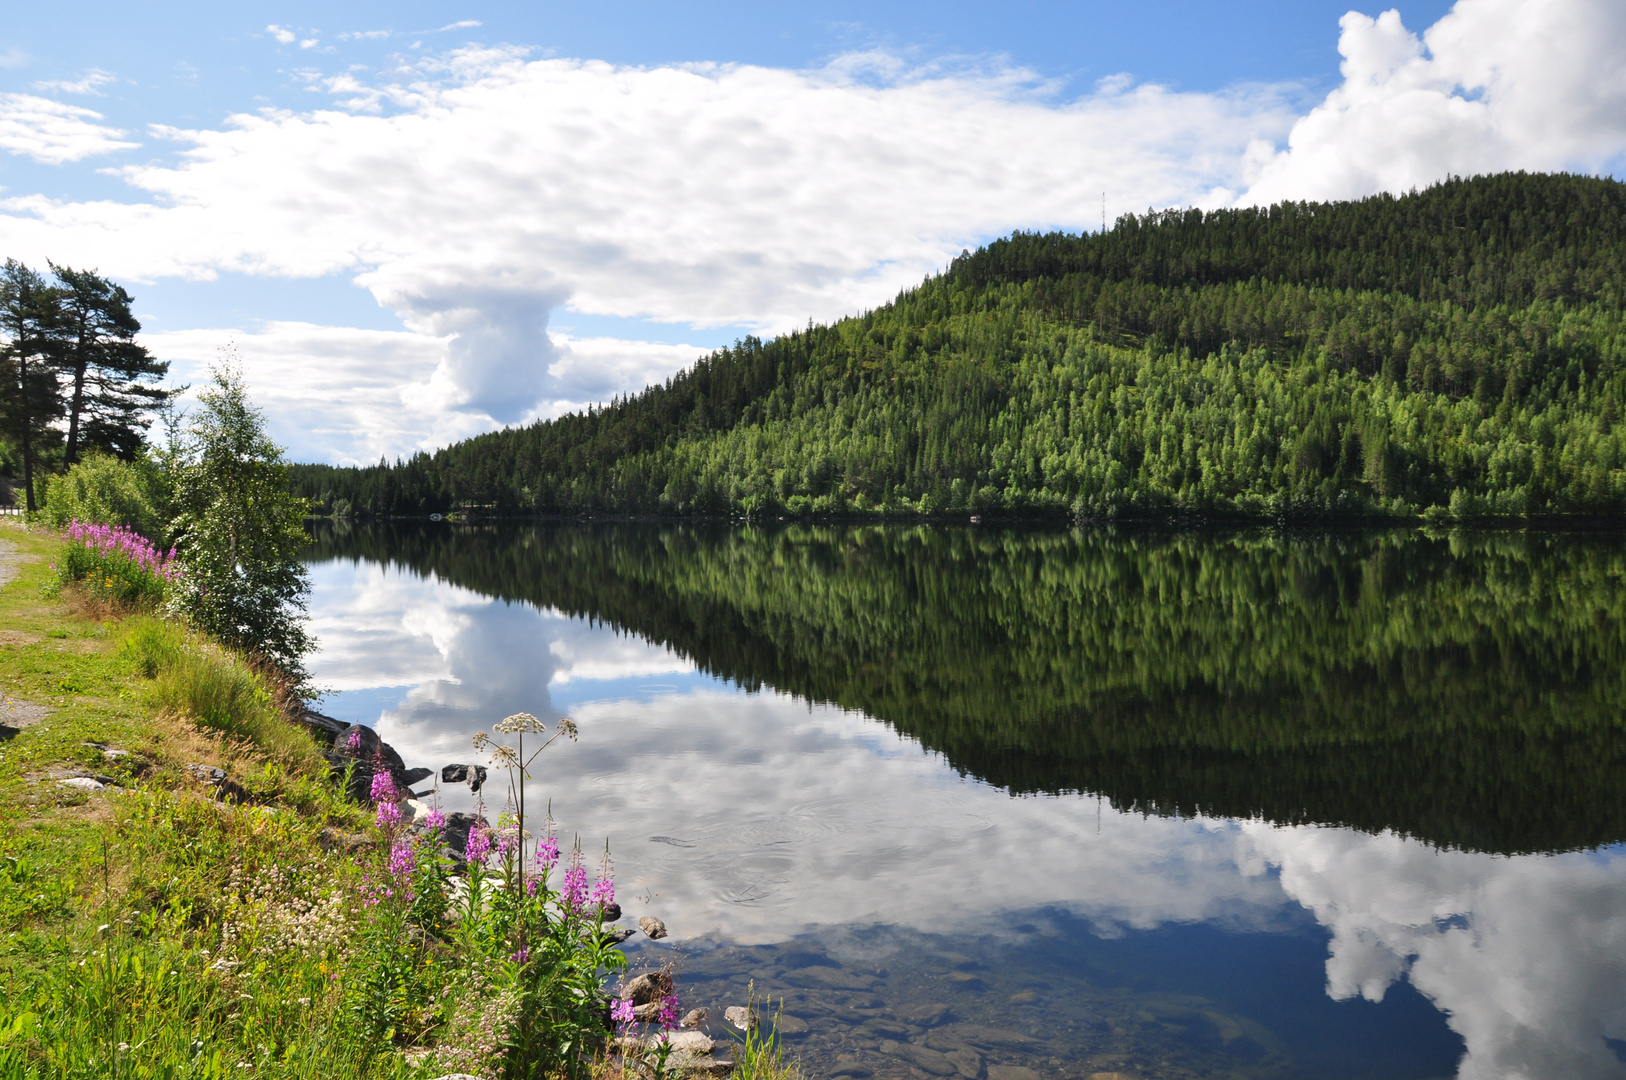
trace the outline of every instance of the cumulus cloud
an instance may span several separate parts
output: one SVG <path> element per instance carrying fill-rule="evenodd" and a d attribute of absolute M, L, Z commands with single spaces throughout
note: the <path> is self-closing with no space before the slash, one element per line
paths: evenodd
<path fill-rule="evenodd" d="M 1424 186 L 1449 174 L 1467 175 L 1513 169 L 1590 171 L 1618 166 L 1626 149 L 1626 48 L 1626 7 L 1611 0 L 1462 0 L 1420 37 L 1404 26 L 1399 10 L 1389 10 L 1374 18 L 1352 11 L 1340 20 L 1343 83 L 1293 127 L 1286 150 L 1263 161 L 1246 199 L 1263 204 L 1285 199 L 1351 198 Z"/>
<path fill-rule="evenodd" d="M 0 97 L 0 147 L 12 153 L 27 156 L 41 163 L 55 165 L 135 147 L 140 144 L 123 140 L 124 132 L 98 123 L 104 117 L 93 110 L 27 94 L 3 93 Z"/>
<path fill-rule="evenodd" d="M 74 261 L 126 278 L 207 277 L 221 270 L 292 276 L 351 273 L 418 332 L 448 340 L 452 407 L 507 421 L 546 405 L 559 357 L 545 330 L 553 307 L 697 326 L 746 325 L 770 332 L 880 302 L 945 264 L 961 247 L 1010 228 L 1092 224 L 1104 189 L 1118 208 L 1227 197 L 1241 181 L 1238 153 L 1251 139 L 1284 133 L 1290 117 L 1276 97 L 1173 93 L 1159 87 L 1115 84 L 1071 102 L 1020 70 L 913 71 L 862 57 L 810 73 L 718 64 L 628 69 L 595 62 L 527 59 L 513 50 L 464 50 L 367 89 L 347 74 L 330 86 L 356 109 L 236 116 L 225 129 L 153 132 L 186 145 L 178 164 L 135 165 L 120 174 L 147 199 L 133 203 L 59 201 L 31 195 L 0 203 L 0 230 L 19 256 Z"/>
<path fill-rule="evenodd" d="M 296 40 L 297 34 L 290 29 L 276 24 L 270 24 L 265 28 L 279 44 L 291 44 Z"/>
<path fill-rule="evenodd" d="M 365 464 L 469 437 L 502 423 L 550 418 L 640 389 L 695 360 L 706 351 L 697 346 L 546 334 L 526 321 L 545 318 L 547 307 L 520 299 L 512 323 L 493 331 L 486 320 L 476 320 L 472 334 L 460 337 L 460 319 L 473 317 L 454 308 L 436 332 L 368 330 L 272 320 L 245 328 L 213 328 L 142 334 L 141 341 L 157 358 L 171 362 L 171 381 L 201 387 L 225 347 L 236 350 L 254 400 L 266 411 L 273 437 L 297 460 L 328 460 L 345 464 Z M 502 392 L 506 370 L 528 372 L 547 392 L 525 412 L 506 409 L 513 397 Z M 533 349 L 544 350 L 546 368 L 530 363 Z M 489 355 L 502 356 L 507 365 L 489 364 Z M 490 340 L 494 333 L 507 333 L 507 342 Z M 464 385 L 482 388 L 479 401 Z"/>

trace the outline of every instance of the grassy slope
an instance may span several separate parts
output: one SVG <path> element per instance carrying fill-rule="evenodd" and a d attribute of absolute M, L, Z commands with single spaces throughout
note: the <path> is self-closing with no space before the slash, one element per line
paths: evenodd
<path fill-rule="evenodd" d="M 356 828 L 355 811 L 333 800 L 293 743 L 269 754 L 245 740 L 222 737 L 158 706 L 154 684 L 120 653 L 125 620 L 42 594 L 57 540 L 7 521 L 0 535 L 17 575 L 0 588 L 0 685 L 9 715 L 0 754 L 0 1076 L 237 1075 L 240 1061 L 256 1065 L 255 1075 L 328 1076 L 349 1074 L 343 1064 L 326 1058 L 320 990 L 297 984 L 306 972 L 257 972 L 250 995 L 241 996 L 247 980 L 208 967 L 237 880 L 273 866 L 326 878 L 343 873 L 345 860 L 319 844 L 324 827 Z M 218 801 L 187 769 L 193 763 L 224 767 L 247 801 L 238 807 Z M 83 793 L 55 782 L 71 773 L 101 774 L 127 791 Z M 128 757 L 107 758 L 90 741 L 130 751 Z M 29 723 L 41 705 L 50 713 Z"/>

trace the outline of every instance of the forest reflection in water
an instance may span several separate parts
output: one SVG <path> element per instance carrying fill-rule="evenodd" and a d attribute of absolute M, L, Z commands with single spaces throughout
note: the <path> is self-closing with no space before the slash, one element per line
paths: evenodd
<path fill-rule="evenodd" d="M 956 1050 L 1060 1075 L 1118 1068 L 1139 1075 L 1447 1075 L 1488 1075 L 1621 1075 L 1626 925 L 1626 734 L 1626 555 L 1612 538 L 1530 534 L 1038 532 L 924 528 L 460 527 L 420 525 L 323 529 L 315 552 L 318 677 L 340 689 L 332 709 L 374 723 L 417 764 L 464 760 L 473 728 L 516 710 L 578 717 L 585 735 L 539 781 L 573 829 L 613 838 L 623 882 L 674 923 L 697 992 L 753 969 L 815 1022 L 801 1048 L 824 1073 L 903 1075 Z M 920 1026 L 902 1014 L 949 1001 L 952 1024 Z M 1039 1042 L 995 1048 L 970 1039 L 992 1026 Z M 846 973 L 848 989 L 808 984 L 823 967 Z"/>

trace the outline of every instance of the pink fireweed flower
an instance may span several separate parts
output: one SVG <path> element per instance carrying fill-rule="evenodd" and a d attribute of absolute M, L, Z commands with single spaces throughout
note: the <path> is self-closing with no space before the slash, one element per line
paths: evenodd
<path fill-rule="evenodd" d="M 613 880 L 613 866 L 607 843 L 605 852 L 599 868 L 598 877 L 592 888 L 591 899 L 596 903 L 602 906 L 613 904 L 615 900 Z"/>
<path fill-rule="evenodd" d="M 523 964 L 528 960 L 529 952 L 527 947 L 522 947 L 510 955 L 510 960 L 514 962 Z"/>
<path fill-rule="evenodd" d="M 404 841 L 397 841 L 392 848 L 388 865 L 391 874 L 397 877 L 403 877 L 410 874 L 416 868 L 416 853 L 412 844 Z"/>
<path fill-rule="evenodd" d="M 497 841 L 496 848 L 499 859 L 505 861 L 516 844 L 516 836 L 514 832 L 504 830 L 499 833 Z"/>
<path fill-rule="evenodd" d="M 399 804 L 392 802 L 379 802 L 377 808 L 376 824 L 381 828 L 387 828 L 399 823 L 402 817 L 402 813 Z"/>
<path fill-rule="evenodd" d="M 668 1028 L 676 1027 L 679 1019 L 679 998 L 675 995 L 667 995 L 662 1000 L 662 1004 L 657 1017 L 659 1023 Z"/>
<path fill-rule="evenodd" d="M 370 798 L 376 802 L 382 800 L 393 800 L 398 797 L 396 789 L 392 778 L 388 772 L 379 772 L 374 774 L 371 784 Z"/>
<path fill-rule="evenodd" d="M 469 831 L 465 849 L 465 859 L 470 864 L 483 864 L 490 851 L 490 835 L 489 830 L 476 826 Z"/>
<path fill-rule="evenodd" d="M 538 842 L 535 854 L 535 863 L 540 869 L 548 870 L 556 865 L 560 856 L 559 844 L 556 838 L 550 835 Z"/>
<path fill-rule="evenodd" d="M 561 901 L 566 908 L 573 911 L 582 907 L 586 900 L 588 891 L 587 871 L 574 861 L 565 873 L 560 893 Z"/>
<path fill-rule="evenodd" d="M 425 824 L 430 829 L 439 829 L 445 826 L 445 817 L 440 808 L 436 807 L 430 809 L 425 817 Z"/>
<path fill-rule="evenodd" d="M 635 1007 L 631 1001 L 626 999 L 618 999 L 612 1004 L 611 1013 L 612 1019 L 619 1025 L 625 1027 L 635 1022 Z"/>
<path fill-rule="evenodd" d="M 346 741 L 346 748 L 352 751 L 359 750 L 361 743 L 361 737 L 359 729 L 351 732 Z"/>

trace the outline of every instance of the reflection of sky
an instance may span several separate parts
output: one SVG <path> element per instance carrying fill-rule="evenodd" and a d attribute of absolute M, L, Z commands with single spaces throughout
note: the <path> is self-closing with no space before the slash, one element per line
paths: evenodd
<path fill-rule="evenodd" d="M 1470 1077 L 1626 1077 L 1610 1041 L 1626 1039 L 1626 850 L 1510 858 L 1441 851 L 1389 834 L 1220 820 L 1178 820 L 1119 813 L 1079 797 L 1017 797 L 954 773 L 936 756 L 863 716 L 771 693 L 745 694 L 634 636 L 364 563 L 332 562 L 313 566 L 317 681 L 338 690 L 328 710 L 375 725 L 413 767 L 471 760 L 471 734 L 516 711 L 576 719 L 580 742 L 555 745 L 536 763 L 526 800 L 552 799 L 554 816 L 591 851 L 609 837 L 618 865 L 618 890 L 632 914 L 659 913 L 678 937 L 719 936 L 746 942 L 778 941 L 820 926 L 887 923 L 923 930 L 987 933 L 1015 911 L 1062 908 L 1110 936 L 1182 921 L 1261 931 L 1289 927 L 1302 904 L 1331 935 L 1326 988 L 1331 997 L 1380 999 L 1398 979 L 1407 978 L 1439 1007 L 1469 1047 L 1459 1075 Z M 466 788 L 444 793 L 449 809 L 469 805 Z"/>

